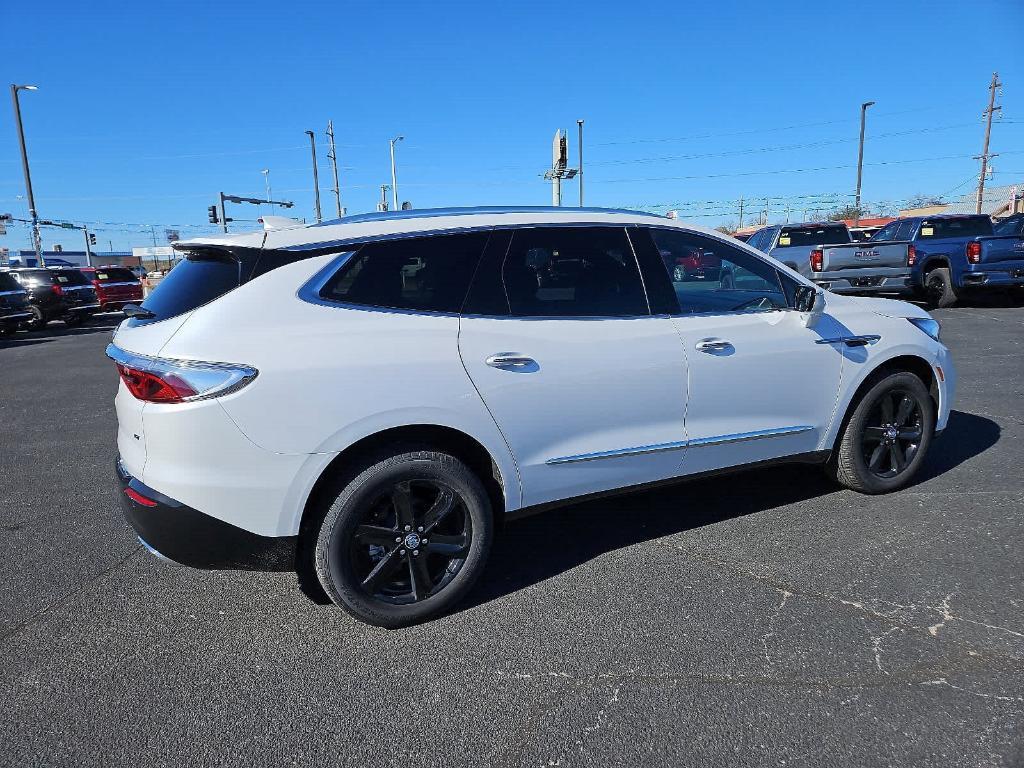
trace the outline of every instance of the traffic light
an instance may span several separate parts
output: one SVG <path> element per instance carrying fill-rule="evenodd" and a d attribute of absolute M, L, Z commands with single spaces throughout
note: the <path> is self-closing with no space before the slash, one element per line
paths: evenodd
<path fill-rule="evenodd" d="M 208 207 L 208 217 L 209 223 L 214 224 L 220 224 L 218 214 L 217 207 L 216 205 L 212 205 Z"/>
<path fill-rule="evenodd" d="M 97 243 L 97 239 L 95 234 L 93 233 L 89 233 L 89 242 L 91 246 L 95 246 Z"/>

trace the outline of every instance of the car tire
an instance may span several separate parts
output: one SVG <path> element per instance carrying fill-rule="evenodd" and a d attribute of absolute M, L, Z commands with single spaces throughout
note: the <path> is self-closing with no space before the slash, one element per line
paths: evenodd
<path fill-rule="evenodd" d="M 451 609 L 468 593 L 484 569 L 493 538 L 494 520 L 489 497 L 480 479 L 457 457 L 432 450 L 413 450 L 371 462 L 335 495 L 316 534 L 315 571 L 329 598 L 361 622 L 395 629 L 433 618 Z"/>
<path fill-rule="evenodd" d="M 927 302 L 931 308 L 945 308 L 955 305 L 959 297 L 952 280 L 950 269 L 946 267 L 937 267 L 926 273 L 924 277 L 924 288 Z"/>
<path fill-rule="evenodd" d="M 23 324 L 24 329 L 30 331 L 35 331 L 42 330 L 48 324 L 49 320 L 38 306 L 34 305 L 30 305 L 29 310 L 32 316 L 29 320 L 26 320 Z"/>
<path fill-rule="evenodd" d="M 842 485 L 857 492 L 871 494 L 891 492 L 906 485 L 922 464 L 933 437 L 936 417 L 934 403 L 925 384 L 914 373 L 898 372 L 884 377 L 875 383 L 856 404 L 842 431 L 834 456 L 827 466 L 829 473 Z"/>

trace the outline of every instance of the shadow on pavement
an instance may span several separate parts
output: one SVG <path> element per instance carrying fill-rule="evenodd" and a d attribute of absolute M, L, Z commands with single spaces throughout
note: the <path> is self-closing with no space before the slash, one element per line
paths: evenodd
<path fill-rule="evenodd" d="M 42 344 L 49 343 L 50 339 L 46 338 L 35 338 L 26 334 L 17 334 L 14 336 L 0 339 L 0 350 L 22 347 L 32 346 L 38 344 Z"/>
<path fill-rule="evenodd" d="M 117 325 L 97 324 L 86 324 L 78 326 L 67 326 L 62 323 L 56 323 L 52 325 L 47 325 L 44 329 L 37 331 L 18 332 L 10 341 L 22 339 L 27 341 L 70 336 L 91 335 L 99 333 L 105 333 L 112 334 Z"/>
<path fill-rule="evenodd" d="M 735 518 L 798 503 L 840 490 L 818 466 L 794 464 L 749 470 L 728 475 L 676 483 L 655 489 L 574 504 L 508 523 L 496 539 L 487 571 L 462 609 L 493 600 L 552 577 L 603 554 L 639 543 Z M 942 438 L 933 443 L 924 466 L 915 480 L 916 484 L 945 473 L 996 444 L 1001 431 L 995 421 L 954 410 Z"/>

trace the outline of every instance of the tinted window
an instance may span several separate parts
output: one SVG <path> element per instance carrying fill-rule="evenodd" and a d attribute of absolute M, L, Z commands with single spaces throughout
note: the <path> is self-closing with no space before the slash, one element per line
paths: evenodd
<path fill-rule="evenodd" d="M 141 305 L 155 315 L 157 320 L 166 319 L 192 310 L 221 296 L 239 285 L 239 263 L 231 257 L 197 253 L 190 254 L 175 265 L 168 274 L 158 282 Z M 137 324 L 134 318 L 130 324 Z"/>
<path fill-rule="evenodd" d="M 137 282 L 137 278 L 129 269 L 121 268 L 97 268 L 95 272 L 95 279 L 101 282 Z"/>
<path fill-rule="evenodd" d="M 502 276 L 511 314 L 517 316 L 633 316 L 648 315 L 649 311 L 636 260 L 624 229 L 612 227 L 546 228 L 516 230 L 503 264 Z"/>
<path fill-rule="evenodd" d="M 913 239 L 917 221 L 912 219 L 910 220 L 900 221 L 895 235 L 892 239 L 899 241 L 908 241 Z"/>
<path fill-rule="evenodd" d="M 372 243 L 364 246 L 345 263 L 321 292 L 322 298 L 360 305 L 422 311 L 459 312 L 478 262 L 488 239 L 487 233 L 427 237 Z"/>
<path fill-rule="evenodd" d="M 781 231 L 777 247 L 807 247 L 822 244 L 839 244 L 852 242 L 849 233 L 845 225 L 841 224 L 821 225 L 802 227 L 784 227 Z"/>
<path fill-rule="evenodd" d="M 992 235 L 992 227 L 991 220 L 985 216 L 980 217 L 942 218 L 922 221 L 918 237 L 925 239 L 954 238 Z"/>
<path fill-rule="evenodd" d="M 22 289 L 20 284 L 10 273 L 4 272 L 0 272 L 0 291 L 13 291 Z"/>
<path fill-rule="evenodd" d="M 47 285 L 51 284 L 52 278 L 52 272 L 43 269 L 37 270 L 25 270 L 14 273 L 12 273 L 19 282 L 23 285 L 29 286 L 42 284 Z"/>
<path fill-rule="evenodd" d="M 878 242 L 896 240 L 896 236 L 900 223 L 899 221 L 895 221 L 889 223 L 879 230 L 876 234 L 871 237 L 871 240 Z"/>
<path fill-rule="evenodd" d="M 753 234 L 747 241 L 750 246 L 759 250 L 764 250 L 764 248 L 766 237 L 766 230 L 762 229 Z"/>
<path fill-rule="evenodd" d="M 1024 215 L 1019 216 L 1013 216 L 997 223 L 993 226 L 993 232 L 997 235 L 1017 235 L 1024 234 Z"/>
<path fill-rule="evenodd" d="M 54 281 L 62 285 L 89 285 L 90 281 L 83 273 L 77 270 L 55 270 L 53 277 Z"/>
<path fill-rule="evenodd" d="M 768 263 L 741 249 L 705 235 L 675 230 L 653 229 L 652 234 L 666 270 L 671 278 L 682 313 L 723 312 L 778 309 L 789 306 L 789 299 L 784 291 L 778 271 Z"/>

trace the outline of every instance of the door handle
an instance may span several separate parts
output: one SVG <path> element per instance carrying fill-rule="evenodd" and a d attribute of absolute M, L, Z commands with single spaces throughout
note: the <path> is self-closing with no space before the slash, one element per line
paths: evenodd
<path fill-rule="evenodd" d="M 537 364 L 532 358 L 516 353 L 507 353 L 497 353 L 486 358 L 485 363 L 489 366 L 500 369 L 513 369 L 529 367 Z"/>
<path fill-rule="evenodd" d="M 723 340 L 714 340 L 710 339 L 701 341 L 696 344 L 696 349 L 699 351 L 708 353 L 727 350 L 733 348 L 731 342 Z"/>

